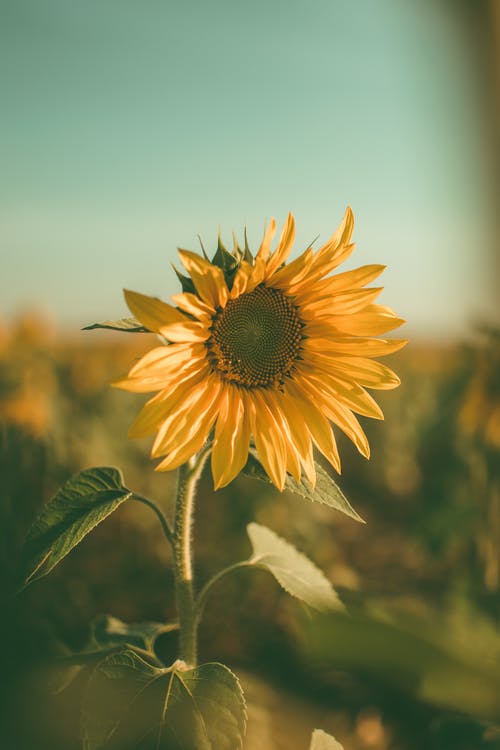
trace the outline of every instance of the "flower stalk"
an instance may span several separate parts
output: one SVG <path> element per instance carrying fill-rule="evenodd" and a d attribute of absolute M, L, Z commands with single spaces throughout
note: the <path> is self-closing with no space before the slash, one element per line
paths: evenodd
<path fill-rule="evenodd" d="M 179 468 L 174 524 L 173 539 L 175 591 L 179 625 L 179 658 L 192 667 L 196 666 L 197 660 L 197 642 L 193 574 L 192 541 L 192 531 L 196 488 L 210 450 L 210 445 Z"/>

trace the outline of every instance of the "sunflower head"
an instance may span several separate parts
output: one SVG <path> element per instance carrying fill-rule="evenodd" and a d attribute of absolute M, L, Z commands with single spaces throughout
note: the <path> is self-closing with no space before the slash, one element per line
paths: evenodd
<path fill-rule="evenodd" d="M 407 342 L 376 337 L 404 323 L 390 308 L 373 303 L 382 288 L 366 287 L 385 269 L 382 265 L 366 265 L 349 272 L 332 273 L 352 252 L 353 214 L 348 207 L 339 228 L 325 244 L 316 251 L 309 247 L 291 263 L 286 263 L 294 243 L 295 223 L 290 213 L 274 251 L 270 251 L 277 224 L 272 220 L 254 257 L 250 251 L 246 236 L 243 250 L 235 239 L 232 253 L 225 248 L 220 238 L 212 260 L 187 250 L 178 250 L 186 275 L 176 270 L 183 292 L 172 297 L 174 305 L 128 290 L 124 296 L 132 313 L 144 327 L 160 335 L 166 343 L 151 350 L 115 385 L 134 392 L 157 392 L 145 405 L 130 429 L 130 437 L 141 437 L 156 433 L 151 457 L 162 457 L 157 470 L 173 470 L 199 451 L 212 435 L 212 470 L 216 489 L 229 483 L 245 465 L 252 442 L 272 482 L 282 490 L 287 471 L 299 480 L 303 471 L 311 484 L 315 485 L 314 446 L 341 472 L 333 425 L 345 432 L 364 456 L 369 457 L 369 445 L 356 415 L 382 419 L 381 410 L 366 389 L 391 389 L 400 383 L 394 372 L 373 358 L 393 353 Z"/>
<path fill-rule="evenodd" d="M 214 369 L 219 372 L 224 381 L 249 388 L 278 386 L 283 384 L 285 378 L 291 371 L 300 349 L 303 326 L 294 303 L 279 290 L 260 285 L 254 290 L 235 299 L 229 300 L 225 308 L 215 312 L 210 338 L 207 342 L 208 355 L 211 359 Z"/>

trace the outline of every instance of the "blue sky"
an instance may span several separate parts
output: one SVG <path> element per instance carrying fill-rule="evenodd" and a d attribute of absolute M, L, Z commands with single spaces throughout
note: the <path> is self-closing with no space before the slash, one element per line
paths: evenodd
<path fill-rule="evenodd" d="M 127 287 L 166 298 L 177 289 L 171 266 L 178 246 L 196 248 L 198 232 L 208 248 L 214 247 L 219 223 L 229 245 L 233 228 L 240 234 L 247 224 L 251 245 L 258 245 L 265 220 L 274 215 L 281 223 L 292 209 L 298 222 L 297 252 L 318 234 L 325 239 L 334 229 L 349 202 L 355 212 L 357 249 L 348 267 L 379 261 L 388 265 L 383 299 L 409 321 L 408 331 L 428 335 L 462 335 L 472 321 L 494 310 L 489 211 L 490 193 L 477 80 L 464 32 L 444 2 L 397 0 L 333 0 L 236 2 L 189 0 L 85 0 L 0 0 L 0 77 L 3 104 L 0 146 L 0 317 L 10 317 L 26 306 L 42 308 L 65 328 L 127 314 L 120 289 Z"/>

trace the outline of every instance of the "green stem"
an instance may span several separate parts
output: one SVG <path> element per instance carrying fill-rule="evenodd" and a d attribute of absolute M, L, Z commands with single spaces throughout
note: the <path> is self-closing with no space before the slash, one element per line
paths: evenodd
<path fill-rule="evenodd" d="M 179 626 L 179 658 L 191 666 L 196 666 L 197 656 L 197 645 L 193 585 L 192 552 L 192 532 L 194 505 L 196 487 L 206 460 L 210 451 L 210 445 L 179 469 L 173 536 L 174 566 L 175 587 Z"/>
<path fill-rule="evenodd" d="M 208 581 L 200 592 L 196 599 L 195 606 L 195 626 L 197 627 L 200 623 L 208 596 L 213 586 L 222 578 L 236 570 L 246 567 L 252 567 L 253 565 L 252 561 L 246 560 L 231 565 L 218 572 L 213 578 Z"/>
<path fill-rule="evenodd" d="M 166 517 L 159 507 L 153 502 L 141 496 L 134 494 L 133 499 L 146 505 L 154 511 L 158 518 L 162 527 L 163 532 L 169 544 L 173 547 L 174 543 L 174 536 Z"/>

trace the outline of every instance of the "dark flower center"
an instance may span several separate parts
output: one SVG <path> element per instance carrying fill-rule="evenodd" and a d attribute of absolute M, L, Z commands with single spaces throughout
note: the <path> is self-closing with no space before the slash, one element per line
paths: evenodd
<path fill-rule="evenodd" d="M 225 308 L 217 312 L 212 325 L 210 338 L 207 343 L 210 358 L 213 366 L 223 377 L 225 381 L 251 388 L 255 387 L 278 386 L 290 372 L 299 353 L 303 326 L 296 308 L 288 297 L 278 290 L 260 285 L 254 290 L 228 302 Z"/>

